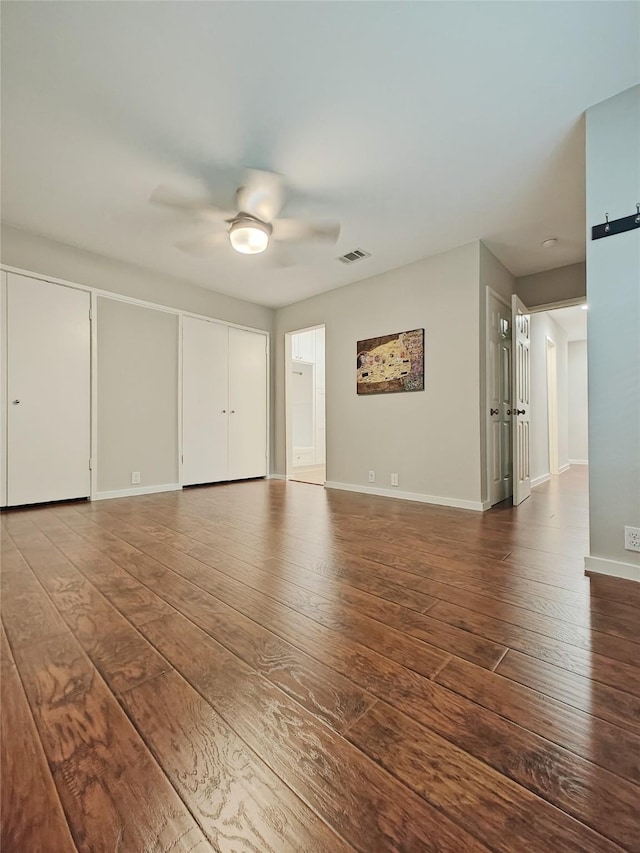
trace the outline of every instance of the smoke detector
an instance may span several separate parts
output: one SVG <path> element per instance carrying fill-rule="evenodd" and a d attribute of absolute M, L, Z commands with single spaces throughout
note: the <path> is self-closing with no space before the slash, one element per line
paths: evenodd
<path fill-rule="evenodd" d="M 552 248 L 556 246 L 558 242 L 558 238 L 552 237 L 546 239 L 542 241 L 541 246 L 546 249 Z"/>

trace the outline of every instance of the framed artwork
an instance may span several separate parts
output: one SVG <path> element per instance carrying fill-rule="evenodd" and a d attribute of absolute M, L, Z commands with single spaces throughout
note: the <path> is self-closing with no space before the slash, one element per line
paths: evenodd
<path fill-rule="evenodd" d="M 424 329 L 417 329 L 358 341 L 357 346 L 357 395 L 424 390 Z"/>

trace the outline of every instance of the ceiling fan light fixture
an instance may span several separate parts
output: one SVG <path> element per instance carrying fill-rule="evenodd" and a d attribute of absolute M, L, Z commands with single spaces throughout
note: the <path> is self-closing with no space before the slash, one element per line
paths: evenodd
<path fill-rule="evenodd" d="M 265 223 L 250 219 L 239 219 L 231 224 L 229 235 L 230 242 L 234 250 L 243 254 L 258 254 L 263 252 L 268 248 L 271 228 Z"/>

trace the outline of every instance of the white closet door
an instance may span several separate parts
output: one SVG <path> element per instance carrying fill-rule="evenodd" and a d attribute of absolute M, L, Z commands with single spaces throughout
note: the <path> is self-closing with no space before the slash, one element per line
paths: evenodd
<path fill-rule="evenodd" d="M 228 326 L 184 316 L 182 341 L 183 363 L 182 400 L 183 410 L 183 455 L 182 484 L 187 485 L 228 480 Z"/>
<path fill-rule="evenodd" d="M 229 479 L 240 479 L 266 476 L 267 396 L 266 336 L 239 329 L 229 328 Z"/>
<path fill-rule="evenodd" d="M 90 495 L 90 295 L 86 292 L 10 273 L 8 277 L 7 310 L 8 375 L 7 496 L 10 506 L 83 497 Z"/>

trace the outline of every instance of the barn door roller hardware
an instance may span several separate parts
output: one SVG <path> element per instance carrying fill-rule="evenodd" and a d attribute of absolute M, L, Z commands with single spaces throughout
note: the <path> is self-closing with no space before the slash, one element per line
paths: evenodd
<path fill-rule="evenodd" d="M 592 240 L 594 240 L 622 233 L 634 229 L 640 228 L 640 202 L 636 206 L 636 213 L 631 215 L 614 220 L 610 222 L 607 214 L 605 214 L 605 222 L 592 227 Z"/>

